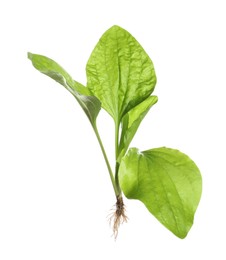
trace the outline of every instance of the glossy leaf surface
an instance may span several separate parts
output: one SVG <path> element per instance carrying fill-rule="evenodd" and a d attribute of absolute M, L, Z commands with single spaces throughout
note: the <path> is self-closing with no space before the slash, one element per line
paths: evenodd
<path fill-rule="evenodd" d="M 99 100 L 94 96 L 93 97 L 91 93 L 88 89 L 78 82 L 72 79 L 72 77 L 58 64 L 53 60 L 45 56 L 29 53 L 28 52 L 28 57 L 32 62 L 33 66 L 42 73 L 50 77 L 55 80 L 66 88 L 76 99 L 88 117 L 92 125 L 94 125 L 96 120 L 96 118 L 101 108 L 101 104 Z"/>
<path fill-rule="evenodd" d="M 91 91 L 101 102 L 103 107 L 113 118 L 118 125 L 123 116 L 131 109 L 144 100 L 153 92 L 156 82 L 156 77 L 152 61 L 141 46 L 132 35 L 125 30 L 118 26 L 113 26 L 104 33 L 92 53 L 87 64 L 86 70 L 87 72 L 87 86 Z"/>
<path fill-rule="evenodd" d="M 120 163 L 121 158 L 126 152 L 138 128 L 144 117 L 145 117 L 149 110 L 158 100 L 157 96 L 150 96 L 141 103 L 133 108 L 128 112 L 125 115 L 122 120 L 122 129 L 120 142 L 119 147 L 119 157 L 118 159 Z"/>
<path fill-rule="evenodd" d="M 186 155 L 176 150 L 163 147 L 140 152 L 135 148 L 130 149 L 126 156 L 122 160 L 119 171 L 119 179 L 121 187 L 126 197 L 130 199 L 137 199 L 143 202 L 150 212 L 165 226 L 177 236 L 181 238 L 185 238 L 193 223 L 194 215 L 200 199 L 202 187 L 202 180 L 199 170 L 193 161 Z"/>

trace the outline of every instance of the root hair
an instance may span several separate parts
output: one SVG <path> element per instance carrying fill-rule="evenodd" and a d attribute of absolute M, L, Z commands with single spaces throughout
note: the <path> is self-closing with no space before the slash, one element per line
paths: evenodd
<path fill-rule="evenodd" d="M 118 235 L 118 231 L 121 224 L 128 221 L 128 218 L 125 213 L 125 206 L 123 200 L 124 199 L 120 196 L 118 196 L 117 199 L 117 201 L 114 207 L 113 213 L 110 214 L 109 219 L 110 226 L 112 226 L 113 234 L 114 238 L 116 239 Z"/>

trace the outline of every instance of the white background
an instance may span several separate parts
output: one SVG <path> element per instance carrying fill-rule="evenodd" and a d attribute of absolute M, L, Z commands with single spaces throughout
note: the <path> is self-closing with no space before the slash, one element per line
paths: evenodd
<path fill-rule="evenodd" d="M 225 259 L 226 205 L 225 128 L 226 48 L 226 12 L 225 1 L 216 0 L 212 1 L 153 0 L 125 1 L 121 0 L 109 1 L 68 1 L 29 0 L 13 1 L 8 0 L 0 2 L 0 187 L 0 260 L 95 259 L 170 259 Z M 177 148 L 186 153 L 197 163 L 203 175 L 203 192 L 201 201 L 195 217 L 195 223 L 187 237 L 183 240 L 177 238 L 161 225 L 146 209 L 140 202 L 125 200 L 129 222 L 121 227 L 117 242 L 111 236 L 112 232 L 108 225 L 107 216 L 115 201 L 112 186 L 97 142 L 87 119 L 73 97 L 60 85 L 36 71 L 26 56 L 27 51 L 47 55 L 61 64 L 78 81 L 86 84 L 85 69 L 86 61 L 98 40 L 105 31 L 115 23 L 129 31 L 141 44 L 154 62 L 158 80 L 154 94 L 158 95 L 159 101 L 151 110 L 143 122 L 132 144 L 142 150 L 162 146 Z M 113 153 L 113 122 L 103 111 L 98 122 L 108 153 Z"/>

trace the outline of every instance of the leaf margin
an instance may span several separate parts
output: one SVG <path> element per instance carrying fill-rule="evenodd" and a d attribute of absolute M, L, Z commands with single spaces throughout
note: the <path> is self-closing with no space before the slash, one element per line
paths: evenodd
<path fill-rule="evenodd" d="M 178 237 L 182 239 L 186 237 L 189 231 L 193 224 L 194 218 L 195 213 L 199 204 L 201 198 L 202 188 L 202 179 L 200 171 L 196 164 L 185 154 L 176 149 L 169 148 L 163 147 L 155 148 L 141 152 L 136 148 L 130 148 L 126 155 L 122 159 L 119 170 L 119 182 L 123 192 L 125 196 L 129 199 L 135 199 L 139 200 L 144 204 L 151 214 L 155 216 L 163 225 Z M 182 221 L 186 221 L 184 227 L 182 226 L 177 230 L 172 227 L 173 226 L 160 218 L 162 218 L 161 213 L 159 208 L 159 216 L 155 211 L 154 213 L 153 207 L 160 207 L 152 201 L 152 203 L 149 201 L 153 200 L 153 196 L 146 198 L 142 191 L 139 187 L 139 182 L 143 181 L 140 175 L 138 175 L 138 179 L 133 175 L 137 175 L 131 169 L 131 164 L 135 162 L 139 157 L 139 164 L 141 158 L 145 156 L 145 153 L 152 151 L 156 151 L 159 149 L 167 149 L 177 153 L 181 156 L 185 156 L 186 160 L 188 160 L 193 166 L 196 171 L 197 184 L 197 189 L 196 200 L 193 206 L 195 207 L 188 209 L 191 211 L 185 217 Z M 153 191 L 149 186 L 149 196 Z M 185 207 L 190 207 L 189 203 L 192 203 L 187 201 L 188 205 Z M 178 219 L 179 212 L 178 215 L 174 216 L 176 221 L 177 217 Z M 177 165 L 178 161 L 175 161 L 175 165 Z M 127 165 L 125 162 L 127 159 Z M 140 167 L 138 164 L 136 167 Z M 148 170 L 151 171 L 151 168 Z"/>

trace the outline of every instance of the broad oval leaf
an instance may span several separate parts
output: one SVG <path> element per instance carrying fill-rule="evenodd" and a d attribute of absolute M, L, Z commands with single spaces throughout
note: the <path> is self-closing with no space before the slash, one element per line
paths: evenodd
<path fill-rule="evenodd" d="M 156 77 L 152 61 L 141 46 L 133 36 L 125 30 L 118 26 L 113 26 L 103 34 L 91 55 L 88 61 L 86 69 L 87 73 L 87 86 L 96 97 L 98 97 L 102 104 L 102 106 L 113 118 L 117 124 L 118 124 L 125 113 L 148 97 L 153 92 L 156 82 Z"/>
<path fill-rule="evenodd" d="M 180 238 L 184 238 L 192 226 L 194 215 L 201 197 L 202 183 L 201 175 L 199 170 L 193 161 L 186 155 L 177 150 L 163 147 L 140 152 L 135 148 L 130 149 L 126 156 L 122 160 L 119 170 L 119 179 L 121 187 L 126 197 L 130 199 L 137 199 L 143 202 L 148 209 L 160 222 L 177 236 Z"/>
<path fill-rule="evenodd" d="M 119 151 L 118 162 L 120 162 L 122 157 L 124 156 L 136 132 L 140 124 L 150 109 L 158 100 L 157 96 L 151 96 L 149 97 L 126 113 L 122 119 L 122 128 L 120 141 L 119 146 Z"/>
<path fill-rule="evenodd" d="M 28 57 L 32 62 L 33 66 L 42 73 L 50 77 L 55 80 L 66 88 L 76 99 L 81 106 L 84 111 L 89 119 L 92 125 L 95 125 L 96 119 L 99 112 L 101 108 L 101 103 L 96 97 L 92 95 L 88 88 L 85 87 L 77 81 L 73 80 L 71 76 L 58 64 L 53 60 L 45 56 L 40 55 L 36 54 L 28 53 Z"/>

